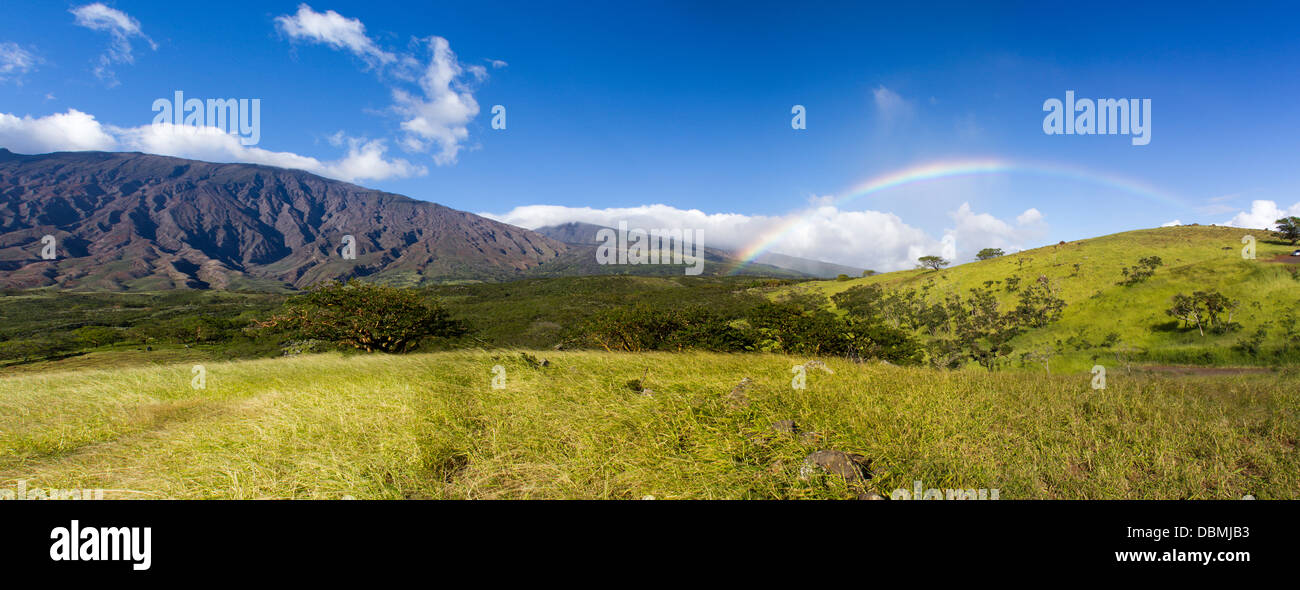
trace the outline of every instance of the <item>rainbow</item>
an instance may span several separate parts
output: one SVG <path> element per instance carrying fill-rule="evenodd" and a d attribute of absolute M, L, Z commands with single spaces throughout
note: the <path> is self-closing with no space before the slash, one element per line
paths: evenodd
<path fill-rule="evenodd" d="M 1180 208 L 1185 204 L 1177 198 L 1138 181 L 1064 165 L 1009 161 L 997 159 L 977 159 L 934 162 L 919 165 L 877 176 L 852 187 L 828 204 L 839 208 L 852 201 L 894 188 L 917 183 L 948 178 L 994 174 L 1017 173 L 1065 179 L 1104 186 Z M 727 274 L 736 274 L 809 220 L 815 213 L 815 208 L 793 216 L 760 235 L 737 253 L 740 263 Z"/>

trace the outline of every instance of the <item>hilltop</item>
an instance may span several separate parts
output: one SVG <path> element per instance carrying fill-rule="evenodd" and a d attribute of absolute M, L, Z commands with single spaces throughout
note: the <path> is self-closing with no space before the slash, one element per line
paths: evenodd
<path fill-rule="evenodd" d="M 1283 324 L 1288 316 L 1300 315 L 1300 265 L 1288 255 L 1295 247 L 1274 239 L 1269 231 L 1210 226 L 1176 226 L 1132 231 L 1053 245 L 937 270 L 921 269 L 885 273 L 843 281 L 822 281 L 803 283 L 776 291 L 772 296 L 780 298 L 794 293 L 832 296 L 857 286 L 878 285 L 887 290 L 920 290 L 928 285 L 932 301 L 947 294 L 964 293 L 989 283 L 1003 307 L 1015 305 L 1015 294 L 1008 290 L 1008 281 L 1026 284 L 1044 277 L 1066 305 L 1059 321 L 1021 335 L 1012 342 L 1018 351 L 1054 349 L 1055 354 L 1076 358 L 1075 368 L 1086 369 L 1093 357 L 1113 358 L 1116 350 L 1126 350 L 1149 361 L 1177 363 L 1212 364 L 1224 362 L 1232 346 L 1264 329 L 1264 345 L 1281 346 L 1286 335 Z M 1241 327 L 1225 334 L 1199 335 L 1197 331 L 1184 329 L 1166 312 L 1174 295 L 1213 290 L 1241 303 L 1231 318 Z M 1158 256 L 1163 262 L 1148 280 L 1129 286 L 1117 284 L 1124 280 L 1123 269 L 1135 266 L 1142 257 Z M 1242 259 L 1242 237 L 1249 235 L 1256 237 L 1256 260 Z M 1300 351 L 1300 341 L 1292 345 Z"/>

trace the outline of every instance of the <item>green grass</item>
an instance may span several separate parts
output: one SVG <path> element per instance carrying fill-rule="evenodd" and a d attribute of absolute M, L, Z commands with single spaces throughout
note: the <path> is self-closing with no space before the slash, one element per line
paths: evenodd
<path fill-rule="evenodd" d="M 1123 346 L 1135 349 L 1144 361 L 1209 365 L 1271 365 L 1300 363 L 1300 347 L 1287 356 L 1257 359 L 1233 352 L 1231 346 L 1260 327 L 1270 330 L 1266 346 L 1279 349 L 1281 333 L 1276 320 L 1289 312 L 1300 316 L 1300 284 L 1289 271 L 1292 266 L 1267 261 L 1273 257 L 1291 252 L 1295 247 L 1269 240 L 1269 232 L 1210 226 L 1183 226 L 1132 231 L 1029 250 L 986 261 L 967 263 L 938 271 L 908 270 L 843 281 L 806 282 L 774 292 L 773 297 L 789 291 L 833 295 L 857 285 L 879 284 L 888 289 L 915 289 L 932 282 L 932 298 L 948 293 L 964 293 L 989 281 L 1004 281 L 1011 276 L 1021 276 L 1022 286 L 1046 275 L 1067 304 L 1061 320 L 1044 328 L 1029 331 L 1012 342 L 1017 352 L 1050 346 L 1057 349 L 1053 369 L 1083 370 L 1112 358 L 1111 352 L 1098 347 L 1077 349 L 1064 343 L 1072 337 L 1096 344 L 1114 331 Z M 1243 303 L 1232 319 L 1243 327 L 1229 334 L 1200 336 L 1195 329 L 1183 330 L 1165 313 L 1174 294 L 1216 290 Z M 1140 257 L 1160 256 L 1164 263 L 1150 280 L 1133 286 L 1120 286 L 1122 268 L 1133 266 Z M 1257 237 L 1257 259 L 1245 261 L 1241 255 L 1243 235 Z M 1016 295 L 997 286 L 1004 309 L 1014 307 Z"/>
<path fill-rule="evenodd" d="M 28 487 L 103 488 L 109 498 L 637 498 L 842 498 L 854 493 L 832 477 L 798 478 L 801 459 L 813 450 L 833 448 L 873 458 L 872 490 L 885 495 L 916 480 L 935 488 L 998 488 L 1002 499 L 1019 498 L 1300 498 L 1300 421 L 1300 376 L 1293 370 L 1267 374 L 1168 376 L 1111 371 L 1105 390 L 1092 390 L 1088 374 L 953 372 L 828 360 L 833 376 L 810 370 L 807 390 L 792 390 L 790 366 L 808 359 L 781 356 L 669 353 L 626 355 L 591 352 L 546 352 L 551 367 L 531 369 L 516 351 L 459 351 L 401 356 L 324 354 L 289 358 L 206 363 L 207 389 L 192 389 L 190 362 L 160 367 L 49 372 L 0 377 L 0 490 L 26 479 Z M 771 434 L 770 423 L 784 418 L 821 433 L 821 443 Z M 724 397 L 743 376 L 753 378 L 749 407 L 731 408 Z M 507 368 L 506 389 L 489 387 L 496 363 Z M 653 395 L 634 393 L 625 383 L 643 376 Z"/>

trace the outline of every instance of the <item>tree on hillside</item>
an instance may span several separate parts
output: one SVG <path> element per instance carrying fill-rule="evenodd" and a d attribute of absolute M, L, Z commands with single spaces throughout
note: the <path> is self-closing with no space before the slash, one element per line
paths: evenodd
<path fill-rule="evenodd" d="M 1217 333 L 1221 333 L 1240 328 L 1232 319 L 1235 311 L 1240 305 L 1240 301 L 1232 300 L 1217 291 L 1196 291 L 1190 296 L 1180 293 L 1173 296 L 1171 307 L 1166 310 L 1166 314 L 1181 321 L 1188 327 L 1195 326 L 1201 336 L 1205 336 L 1205 327 Z M 1228 314 L 1226 319 L 1222 317 L 1224 313 Z"/>
<path fill-rule="evenodd" d="M 397 288 L 368 283 L 354 279 L 346 283 L 329 282 L 316 285 L 309 291 L 286 301 L 281 312 L 264 321 L 254 324 L 257 329 L 291 332 L 302 338 L 330 341 L 370 352 L 376 351 L 394 353 L 408 352 L 426 338 L 451 337 L 462 334 L 467 330 L 462 323 L 453 319 L 443 307 L 414 290 Z"/>
<path fill-rule="evenodd" d="M 1156 268 L 1163 265 L 1162 259 L 1158 256 L 1141 257 L 1136 265 L 1122 269 L 1122 274 L 1126 279 L 1116 284 L 1123 286 L 1131 286 L 1142 282 L 1154 275 Z"/>
<path fill-rule="evenodd" d="M 1300 217 L 1291 216 L 1276 220 L 1277 232 L 1282 239 L 1286 240 L 1293 245 L 1300 241 Z"/>
<path fill-rule="evenodd" d="M 976 258 L 982 261 L 1004 256 L 1005 252 L 999 248 L 984 248 L 977 253 Z"/>
<path fill-rule="evenodd" d="M 924 256 L 917 258 L 922 267 L 930 268 L 936 271 L 950 264 L 950 262 L 939 256 Z"/>

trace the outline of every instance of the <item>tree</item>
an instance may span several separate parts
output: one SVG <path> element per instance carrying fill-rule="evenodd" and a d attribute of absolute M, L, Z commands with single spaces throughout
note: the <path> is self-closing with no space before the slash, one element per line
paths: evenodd
<path fill-rule="evenodd" d="M 999 248 L 984 248 L 977 253 L 976 258 L 982 261 L 1004 256 L 1005 252 Z"/>
<path fill-rule="evenodd" d="M 1136 265 L 1122 269 L 1122 274 L 1126 279 L 1116 284 L 1124 286 L 1131 286 L 1144 281 L 1154 275 L 1156 268 L 1163 265 L 1162 259 L 1158 256 L 1141 257 Z"/>
<path fill-rule="evenodd" d="M 1238 300 L 1232 300 L 1217 291 L 1196 291 L 1190 296 L 1180 293 L 1173 297 L 1171 307 L 1166 310 L 1166 314 L 1179 320 L 1188 326 L 1196 326 L 1201 336 L 1205 336 L 1205 328 L 1208 327 L 1216 333 L 1224 333 L 1241 327 L 1232 321 L 1233 314 L 1240 304 Z M 1227 315 L 1226 321 L 1222 316 L 1226 311 Z"/>
<path fill-rule="evenodd" d="M 1194 298 L 1181 293 L 1173 295 L 1172 306 L 1166 310 L 1166 314 L 1180 320 L 1187 325 L 1195 325 L 1202 336 L 1204 336 L 1204 331 L 1201 324 L 1201 320 L 1202 312 L 1198 303 Z"/>
<path fill-rule="evenodd" d="M 401 353 L 413 349 L 426 338 L 457 336 L 467 331 L 461 322 L 451 319 L 448 312 L 436 302 L 427 299 L 414 290 L 383 286 L 354 279 L 346 283 L 328 282 L 317 285 L 306 293 L 291 298 L 285 302 L 282 312 L 254 325 L 259 329 L 291 332 L 302 338 L 330 341 L 371 352 Z"/>
<path fill-rule="evenodd" d="M 930 268 L 937 271 L 943 267 L 947 266 L 951 263 L 939 256 L 929 256 L 924 256 L 917 258 L 922 267 Z"/>
<path fill-rule="evenodd" d="M 882 307 L 885 293 L 879 285 L 859 285 L 840 293 L 835 294 L 831 298 L 837 308 L 843 310 L 849 315 L 861 318 L 876 318 L 882 316 Z"/>
<path fill-rule="evenodd" d="M 1275 221 L 1278 233 L 1281 238 L 1286 240 L 1293 245 L 1300 241 L 1300 217 L 1294 216 L 1279 219 Z"/>
<path fill-rule="evenodd" d="M 863 271 L 861 276 L 866 277 L 872 276 L 878 273 L 874 270 L 868 269 Z"/>

